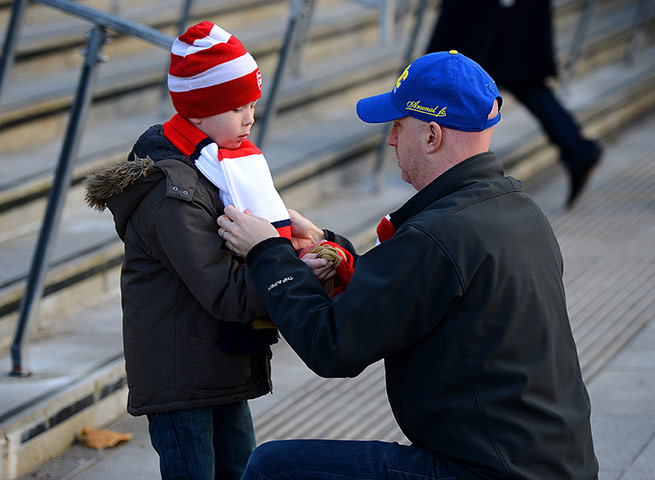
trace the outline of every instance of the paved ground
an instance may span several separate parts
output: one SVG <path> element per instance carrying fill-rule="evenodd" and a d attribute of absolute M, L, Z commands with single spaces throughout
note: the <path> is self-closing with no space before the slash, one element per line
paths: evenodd
<path fill-rule="evenodd" d="M 559 239 L 565 259 L 565 279 L 572 325 L 592 402 L 592 423 L 596 450 L 601 468 L 600 480 L 652 480 L 655 476 L 655 338 L 655 149 L 655 114 L 637 124 L 621 137 L 608 141 L 606 154 L 579 205 L 571 213 L 561 209 L 567 186 L 561 171 L 557 169 L 526 186 L 549 216 Z M 381 364 L 373 365 L 355 380 L 320 379 L 307 370 L 285 344 L 281 343 L 274 348 L 274 394 L 251 402 L 259 440 L 296 437 L 365 438 L 406 441 L 393 422 L 386 402 Z M 133 433 L 134 439 L 115 448 L 97 452 L 77 445 L 25 478 L 51 478 L 76 480 L 133 479 L 157 478 L 157 459 L 149 444 L 144 419 L 124 416 L 107 428 Z"/>

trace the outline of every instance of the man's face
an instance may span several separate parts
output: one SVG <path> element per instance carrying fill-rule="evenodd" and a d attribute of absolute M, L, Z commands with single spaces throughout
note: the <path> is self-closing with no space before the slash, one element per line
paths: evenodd
<path fill-rule="evenodd" d="M 391 131 L 386 140 L 388 144 L 394 148 L 403 181 L 411 184 L 415 189 L 419 190 L 419 184 L 421 177 L 423 158 L 423 149 L 421 146 L 421 142 L 424 137 L 424 131 L 426 127 L 426 123 L 413 117 L 407 116 L 394 121 Z"/>
<path fill-rule="evenodd" d="M 220 148 L 235 149 L 239 148 L 243 141 L 247 139 L 254 121 L 255 106 L 256 102 L 251 102 L 239 108 L 201 119 L 195 119 L 194 123 L 199 129 L 213 140 Z"/>

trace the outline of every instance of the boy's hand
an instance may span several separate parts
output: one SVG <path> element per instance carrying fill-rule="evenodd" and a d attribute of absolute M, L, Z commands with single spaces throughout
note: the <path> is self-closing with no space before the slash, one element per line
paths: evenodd
<path fill-rule="evenodd" d="M 330 279 L 336 275 L 336 269 L 334 268 L 334 264 L 326 259 L 318 258 L 316 254 L 312 253 L 308 253 L 300 258 L 310 268 L 312 272 L 320 282 Z"/>
<path fill-rule="evenodd" d="M 291 223 L 292 241 L 293 245 L 296 250 L 301 250 L 325 239 L 324 232 L 309 220 L 300 215 L 297 211 L 288 209 Z"/>
<path fill-rule="evenodd" d="M 236 253 L 245 257 L 252 247 L 265 239 L 275 237 L 279 237 L 279 234 L 273 225 L 266 219 L 253 215 L 248 209 L 244 212 L 239 211 L 232 205 L 228 205 L 224 210 L 225 214 L 221 216 L 217 219 L 217 223 L 220 227 L 218 231 L 219 236 L 225 240 L 229 249 Z"/>

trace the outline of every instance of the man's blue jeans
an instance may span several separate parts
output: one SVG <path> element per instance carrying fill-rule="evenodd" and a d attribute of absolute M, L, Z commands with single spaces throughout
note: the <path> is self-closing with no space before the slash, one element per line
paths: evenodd
<path fill-rule="evenodd" d="M 217 406 L 175 411 L 148 415 L 151 442 L 160 459 L 160 469 L 163 480 L 183 479 L 188 480 L 236 480 L 240 479 L 250 454 L 255 446 L 255 436 L 249 407 L 247 401 Z"/>
<path fill-rule="evenodd" d="M 252 453 L 242 480 L 335 480 L 339 479 L 358 480 L 456 480 L 455 474 L 431 452 L 423 448 L 375 441 L 305 440 L 285 440 L 263 443 Z"/>

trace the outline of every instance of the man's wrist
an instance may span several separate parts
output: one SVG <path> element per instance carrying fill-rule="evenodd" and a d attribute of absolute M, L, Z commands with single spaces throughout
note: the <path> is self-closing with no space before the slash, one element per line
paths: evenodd
<path fill-rule="evenodd" d="M 257 257 L 266 251 L 273 246 L 280 244 L 287 244 L 292 246 L 291 242 L 288 238 L 284 237 L 272 237 L 264 240 L 258 243 L 251 248 L 247 254 L 245 260 L 246 260 L 246 264 L 250 265 L 255 261 Z"/>
<path fill-rule="evenodd" d="M 323 239 L 331 242 L 335 242 L 336 241 L 336 237 L 335 233 L 327 229 L 324 229 L 322 230 L 323 234 Z"/>

